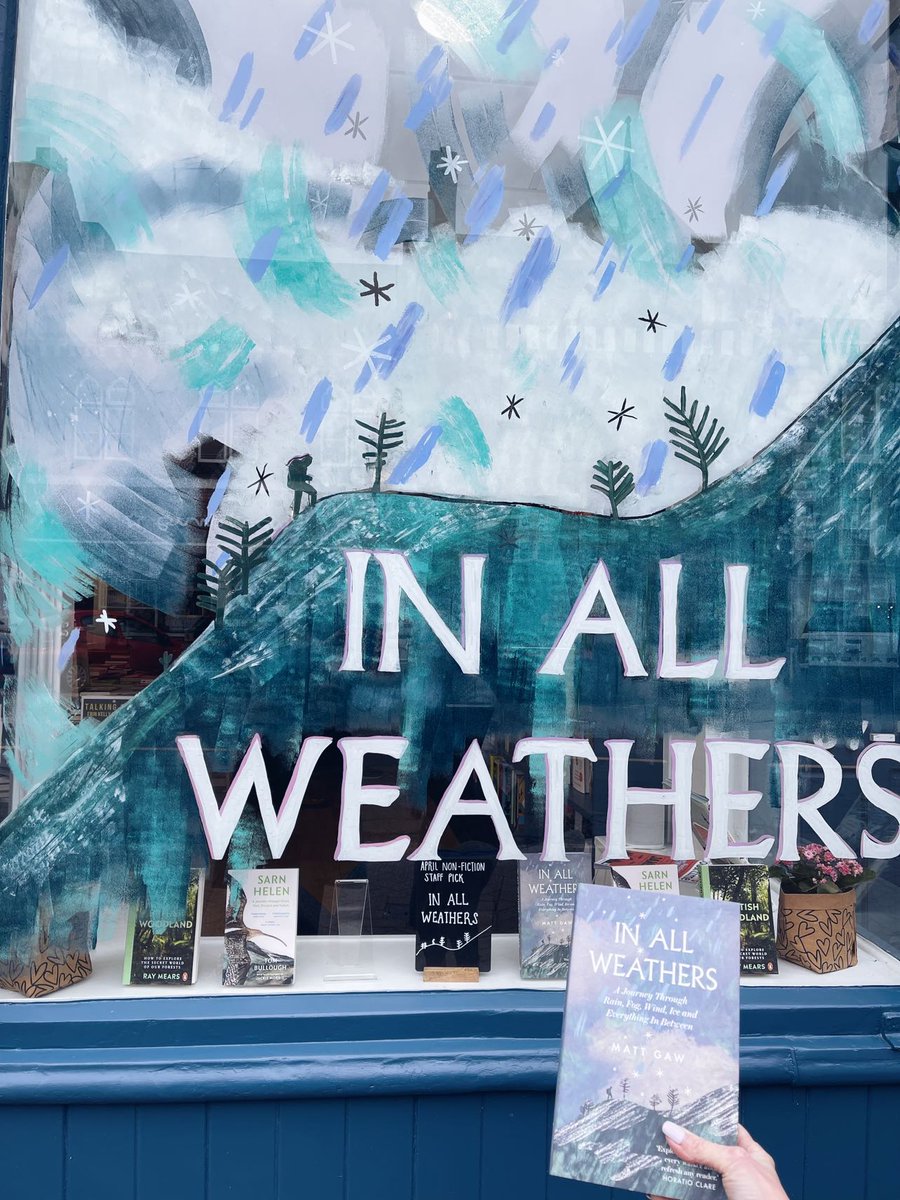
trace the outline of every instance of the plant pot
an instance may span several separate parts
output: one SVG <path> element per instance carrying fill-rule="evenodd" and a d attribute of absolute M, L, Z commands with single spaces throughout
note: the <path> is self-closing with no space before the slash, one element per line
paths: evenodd
<path fill-rule="evenodd" d="M 27 998 L 36 998 L 48 995 L 86 979 L 93 972 L 90 954 L 84 950 L 73 950 L 56 947 L 47 947 L 39 950 L 35 956 L 28 961 L 12 958 L 0 962 L 0 988 L 14 991 Z"/>
<path fill-rule="evenodd" d="M 818 973 L 829 973 L 845 969 L 857 964 L 856 895 L 854 889 L 834 894 L 822 893 L 789 893 L 782 889 L 779 898 L 776 951 L 779 957 Z"/>

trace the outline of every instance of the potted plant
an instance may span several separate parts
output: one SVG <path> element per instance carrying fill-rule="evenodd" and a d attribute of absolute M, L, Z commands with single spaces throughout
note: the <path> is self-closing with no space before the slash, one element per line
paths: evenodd
<path fill-rule="evenodd" d="M 800 847 L 798 862 L 776 864 L 770 872 L 781 881 L 778 911 L 778 929 L 776 947 L 779 957 L 819 973 L 830 973 L 855 965 L 857 961 L 856 903 L 855 886 L 875 877 L 875 872 L 866 869 L 855 859 L 839 859 L 821 843 L 811 843 Z"/>

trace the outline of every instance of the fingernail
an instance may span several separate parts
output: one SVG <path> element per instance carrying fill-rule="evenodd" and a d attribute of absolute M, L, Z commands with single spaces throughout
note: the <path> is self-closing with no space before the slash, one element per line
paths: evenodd
<path fill-rule="evenodd" d="M 669 1140 L 677 1145 L 681 1144 L 687 1135 L 687 1131 L 682 1127 L 670 1121 L 665 1121 L 662 1126 L 662 1132 Z"/>

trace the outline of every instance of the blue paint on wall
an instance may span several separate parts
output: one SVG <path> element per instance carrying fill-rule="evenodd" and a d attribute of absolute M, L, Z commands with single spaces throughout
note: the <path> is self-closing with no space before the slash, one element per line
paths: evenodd
<path fill-rule="evenodd" d="M 247 128 L 254 118 L 265 95 L 265 88 L 258 88 L 248 104 L 244 114 L 239 124 L 239 128 L 243 130 Z"/>
<path fill-rule="evenodd" d="M 786 152 L 773 170 L 766 187 L 765 192 L 756 210 L 756 216 L 765 216 L 771 211 L 780 192 L 797 163 L 799 156 L 799 149 L 793 148 Z"/>
<path fill-rule="evenodd" d="M 255 243 L 245 264 L 245 269 L 250 280 L 254 283 L 259 283 L 271 264 L 283 231 L 280 225 L 266 231 Z"/>
<path fill-rule="evenodd" d="M 303 410 L 299 432 L 309 443 L 313 442 L 328 410 L 332 399 L 333 387 L 329 378 L 323 377 L 315 386 Z"/>
<path fill-rule="evenodd" d="M 58 655 L 57 666 L 58 671 L 63 672 L 74 654 L 80 635 L 80 628 L 74 628 L 62 646 Z"/>
<path fill-rule="evenodd" d="M 495 164 L 477 176 L 478 189 L 467 209 L 464 218 L 468 233 L 464 244 L 470 244 L 484 231 L 497 215 L 503 200 L 505 168 Z"/>
<path fill-rule="evenodd" d="M 29 311 L 33 310 L 37 305 L 50 285 L 66 263 L 69 256 L 69 243 L 64 243 L 45 264 L 38 278 L 28 306 Z"/>
<path fill-rule="evenodd" d="M 334 11 L 334 0 L 324 0 L 321 6 L 315 11 L 306 24 L 294 50 L 294 58 L 298 61 L 304 59 L 319 41 L 319 35 L 325 24 L 325 17 Z"/>
<path fill-rule="evenodd" d="M 339 131 L 349 116 L 350 112 L 358 97 L 361 88 L 362 78 L 360 74 L 354 74 L 348 79 L 324 125 L 324 133 L 328 136 Z"/>
<path fill-rule="evenodd" d="M 383 260 L 387 258 L 413 208 L 413 200 L 401 195 L 388 202 L 389 208 L 389 213 L 379 233 L 375 247 L 375 255 Z"/>
<path fill-rule="evenodd" d="M 229 463 L 218 481 L 213 493 L 208 502 L 204 525 L 208 525 L 220 506 L 229 485 L 232 473 L 231 465 Z"/>
<path fill-rule="evenodd" d="M 662 369 L 663 377 L 668 381 L 673 381 L 681 371 L 687 354 L 694 340 L 695 335 L 692 327 L 686 325 L 674 343 L 666 359 Z"/>
<path fill-rule="evenodd" d="M 556 114 L 556 109 L 554 105 L 548 101 L 543 106 L 536 119 L 530 134 L 531 141 L 536 141 L 540 140 L 551 126 Z"/>
<path fill-rule="evenodd" d="M 389 378 L 407 351 L 413 336 L 419 323 L 425 315 L 425 309 L 419 304 L 414 302 L 408 304 L 397 324 L 388 324 L 377 343 L 378 357 L 375 361 L 378 376 L 383 379 Z M 372 369 L 367 361 L 363 366 L 354 386 L 354 393 L 361 393 L 372 377 Z"/>
<path fill-rule="evenodd" d="M 777 17 L 771 21 L 767 27 L 760 45 L 760 52 L 763 56 L 767 56 L 773 52 L 785 31 L 787 23 L 785 17 Z"/>
<path fill-rule="evenodd" d="M 502 323 L 506 324 L 514 314 L 529 307 L 538 295 L 557 264 L 560 249 L 555 242 L 549 229 L 544 226 L 535 238 L 512 279 L 503 302 L 500 317 Z"/>
<path fill-rule="evenodd" d="M 621 18 L 614 26 L 603 49 L 607 52 L 617 45 L 622 35 L 624 28 L 624 22 Z"/>
<path fill-rule="evenodd" d="M 621 66 L 626 64 L 638 50 L 660 7 L 660 0 L 646 0 L 629 22 L 619 43 L 616 53 L 616 61 Z"/>
<path fill-rule="evenodd" d="M 432 73 L 434 69 L 441 60 L 444 53 L 444 49 L 442 45 L 438 44 L 433 47 L 422 61 L 416 71 L 416 79 L 419 84 L 423 83 Z"/>
<path fill-rule="evenodd" d="M 750 404 L 750 411 L 759 416 L 765 417 L 770 413 L 778 397 L 785 375 L 785 365 L 780 359 L 777 351 L 772 351 L 763 367 Z"/>
<path fill-rule="evenodd" d="M 512 0 L 501 18 L 508 22 L 503 32 L 496 43 L 496 48 L 499 53 L 505 54 L 527 27 L 538 4 L 538 0 Z"/>
<path fill-rule="evenodd" d="M 873 0 L 861 19 L 857 34 L 859 44 L 868 44 L 875 35 L 886 13 L 888 6 L 886 0 Z"/>
<path fill-rule="evenodd" d="M 426 118 L 449 99 L 452 87 L 449 71 L 446 66 L 440 73 L 432 75 L 423 86 L 420 94 L 404 122 L 405 127 L 414 131 L 418 129 Z"/>
<path fill-rule="evenodd" d="M 214 392 L 214 385 L 209 385 L 203 390 L 199 404 L 188 431 L 187 440 L 189 444 L 199 435 L 202 424 L 212 396 Z"/>
<path fill-rule="evenodd" d="M 376 210 L 386 193 L 390 180 L 390 175 L 386 170 L 382 170 L 376 178 L 353 218 L 351 222 L 349 232 L 351 237 L 357 237 L 364 232 Z"/>
<path fill-rule="evenodd" d="M 254 56 L 252 52 L 247 52 L 241 57 L 223 102 L 219 117 L 220 122 L 227 122 L 244 99 L 253 72 Z"/>
<path fill-rule="evenodd" d="M 562 36 L 555 41 L 551 47 L 543 63 L 543 69 L 553 66 L 559 61 L 569 44 L 570 39 L 566 36 Z"/>
<path fill-rule="evenodd" d="M 657 439 L 650 443 L 644 448 L 643 457 L 643 467 L 635 486 L 636 493 L 640 496 L 644 496 L 659 482 L 668 453 L 668 445 L 665 441 Z"/>
<path fill-rule="evenodd" d="M 722 7 L 724 0 L 708 0 L 697 22 L 697 29 L 702 35 L 709 29 Z"/>
<path fill-rule="evenodd" d="M 721 74 L 717 74 L 712 78 L 706 93 L 702 99 L 697 111 L 686 132 L 681 145 L 679 157 L 683 158 L 691 147 L 705 119 L 714 100 L 724 82 L 724 78 Z"/>
<path fill-rule="evenodd" d="M 406 483 L 429 459 L 443 432 L 441 424 L 434 424 L 427 429 L 414 446 L 409 449 L 400 459 L 388 479 L 388 483 L 397 485 Z"/>
<path fill-rule="evenodd" d="M 597 286 L 593 299 L 596 300 L 600 298 L 608 288 L 612 280 L 616 270 L 616 262 L 611 260 L 606 266 Z"/>

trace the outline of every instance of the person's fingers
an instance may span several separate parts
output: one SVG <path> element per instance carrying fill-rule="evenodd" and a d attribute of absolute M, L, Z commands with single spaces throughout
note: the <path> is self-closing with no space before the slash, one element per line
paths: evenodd
<path fill-rule="evenodd" d="M 694 1134 L 673 1122 L 667 1121 L 662 1124 L 662 1131 L 672 1149 L 679 1158 L 691 1164 L 708 1166 L 723 1175 L 733 1161 L 734 1155 L 744 1153 L 736 1148 L 709 1141 Z"/>
<path fill-rule="evenodd" d="M 738 1146 L 747 1151 L 751 1157 L 765 1167 L 775 1170 L 775 1163 L 773 1158 L 762 1146 L 758 1144 L 744 1127 L 739 1124 L 738 1129 L 737 1142 Z"/>

